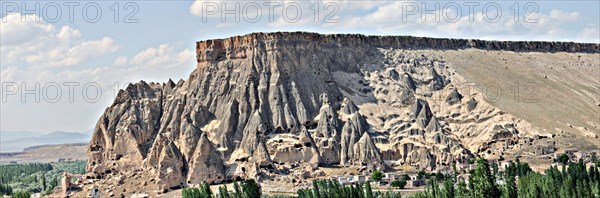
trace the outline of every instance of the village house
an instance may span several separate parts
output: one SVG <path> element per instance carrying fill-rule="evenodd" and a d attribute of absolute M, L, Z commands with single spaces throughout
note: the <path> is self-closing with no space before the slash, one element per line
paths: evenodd
<path fill-rule="evenodd" d="M 418 177 L 418 175 L 414 174 L 416 175 L 410 175 L 410 181 L 407 181 L 407 183 L 406 187 L 408 188 L 412 188 L 421 186 L 426 184 L 426 180 Z"/>
<path fill-rule="evenodd" d="M 474 168 L 474 165 L 472 164 L 465 163 L 461 163 L 458 165 L 458 169 L 463 171 L 464 172 L 468 172 Z"/>
<path fill-rule="evenodd" d="M 367 177 L 364 175 L 361 175 L 357 176 L 347 176 L 349 177 L 341 176 L 335 176 L 330 178 L 330 180 L 335 181 L 343 185 L 351 185 L 356 183 L 361 184 L 363 184 L 368 181 Z"/>
<path fill-rule="evenodd" d="M 553 145 L 539 145 L 535 147 L 534 154 L 539 156 L 542 155 L 546 155 L 554 153 L 556 150 L 555 146 Z"/>
<path fill-rule="evenodd" d="M 356 175 L 358 176 L 354 176 L 354 182 L 359 184 L 363 184 L 368 181 L 366 176 L 364 175 Z"/>
<path fill-rule="evenodd" d="M 353 177 L 336 176 L 332 177 L 331 178 L 332 181 L 336 181 L 342 185 L 348 185 L 353 183 Z"/>
<path fill-rule="evenodd" d="M 445 175 L 450 175 L 454 174 L 454 172 L 451 167 L 447 167 L 447 166 L 445 167 L 441 167 L 437 169 L 438 171 L 439 172 Z"/>
<path fill-rule="evenodd" d="M 500 164 L 499 169 L 501 170 L 505 170 L 505 168 L 509 166 L 514 162 L 511 160 L 504 160 L 506 161 L 501 161 Z"/>
<path fill-rule="evenodd" d="M 574 159 L 576 158 L 575 153 L 579 152 L 575 150 L 573 150 L 568 149 L 563 152 L 568 155 L 569 159 Z"/>
<path fill-rule="evenodd" d="M 401 175 L 399 175 L 392 173 L 387 173 L 383 174 L 385 175 L 383 179 L 390 182 L 392 181 L 399 180 L 401 179 Z"/>

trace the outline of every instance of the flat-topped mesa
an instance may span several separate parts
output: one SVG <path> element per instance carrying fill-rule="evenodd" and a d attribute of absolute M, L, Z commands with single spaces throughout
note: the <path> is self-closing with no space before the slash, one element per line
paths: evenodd
<path fill-rule="evenodd" d="M 566 57 L 569 62 L 577 60 L 586 61 L 598 55 L 598 44 L 587 44 L 552 42 L 510 42 L 392 36 L 371 36 L 346 34 L 324 35 L 313 33 L 256 33 L 228 38 L 197 42 L 197 67 L 185 81 L 158 84 L 141 81 L 121 90 L 113 103 L 98 120 L 88 147 L 87 179 L 102 179 L 102 186 L 110 185 L 117 186 L 123 183 L 110 178 L 125 178 L 124 183 L 138 184 L 145 189 L 153 189 L 150 196 L 205 182 L 210 184 L 243 179 L 272 179 L 276 181 L 306 181 L 307 177 L 313 178 L 323 176 L 317 167 L 334 165 L 368 167 L 362 174 L 368 174 L 368 170 L 411 165 L 416 170 L 443 170 L 453 163 L 466 163 L 476 155 L 497 156 L 509 156 L 523 148 L 514 143 L 535 132 L 527 122 L 493 107 L 481 96 L 454 86 L 461 82 L 457 59 L 473 55 L 472 60 L 465 67 L 475 67 L 482 60 L 496 60 L 496 56 L 479 50 L 459 52 L 469 48 L 524 51 L 559 51 L 594 52 L 594 54 L 538 54 L 545 57 Z M 498 122 L 515 130 L 501 130 L 493 129 Z M 530 58 L 516 54 L 508 61 Z M 488 62 L 505 70 L 505 63 Z M 432 49 L 432 54 L 412 50 Z M 447 54 L 446 49 L 457 50 Z M 503 142 L 493 137 L 502 137 Z"/>
<path fill-rule="evenodd" d="M 323 34 L 303 32 L 276 32 L 272 33 L 254 33 L 222 39 L 216 39 L 196 42 L 197 61 L 199 63 L 229 59 L 242 59 L 247 57 L 249 48 L 260 44 L 264 46 L 267 51 L 274 50 L 278 42 L 290 43 L 313 42 L 317 43 L 322 46 L 335 45 L 343 43 L 345 47 L 365 46 L 402 48 L 411 49 L 445 49 L 452 50 L 470 48 L 474 48 L 486 50 L 498 50 L 522 52 L 569 52 L 592 53 L 600 53 L 600 44 L 588 43 L 562 42 L 526 41 L 491 41 L 471 39 L 457 39 L 402 36 L 371 36 L 356 34 Z"/>

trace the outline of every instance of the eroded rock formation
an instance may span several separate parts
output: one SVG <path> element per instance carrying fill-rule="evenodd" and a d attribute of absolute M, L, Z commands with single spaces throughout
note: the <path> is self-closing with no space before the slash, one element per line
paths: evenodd
<path fill-rule="evenodd" d="M 262 173 L 285 163 L 306 162 L 313 166 L 337 164 L 348 166 L 374 165 L 381 168 L 396 164 L 408 164 L 424 169 L 434 169 L 438 166 L 469 159 L 481 143 L 493 140 L 496 133 L 509 133 L 517 137 L 517 130 L 493 128 L 487 120 L 514 121 L 475 96 L 452 89 L 448 95 L 447 87 L 452 84 L 451 72 L 444 59 L 406 52 L 404 49 L 461 49 L 470 47 L 490 50 L 598 52 L 598 44 L 524 42 L 520 43 L 407 37 L 370 37 L 359 35 L 323 35 L 308 33 L 257 33 L 224 39 L 197 42 L 197 67 L 187 80 L 160 84 L 141 82 L 130 85 L 119 93 L 114 102 L 104 113 L 97 123 L 89 148 L 88 177 L 103 178 L 111 174 L 127 174 L 140 169 L 151 173 L 158 192 L 203 182 L 212 183 L 245 178 L 259 178 Z M 434 104 L 437 95 L 443 99 Z"/>

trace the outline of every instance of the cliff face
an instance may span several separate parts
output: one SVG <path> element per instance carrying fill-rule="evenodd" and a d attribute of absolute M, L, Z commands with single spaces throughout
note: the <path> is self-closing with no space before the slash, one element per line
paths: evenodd
<path fill-rule="evenodd" d="M 296 44 L 308 42 L 317 43 L 323 46 L 343 44 L 346 47 L 358 47 L 362 46 L 377 47 L 390 47 L 406 49 L 432 49 L 453 50 L 471 48 L 487 50 L 499 50 L 521 52 L 567 52 L 596 53 L 600 53 L 600 44 L 565 42 L 516 41 L 490 41 L 471 39 L 455 39 L 401 36 L 368 36 L 356 34 L 324 35 L 322 34 L 299 32 L 292 33 L 282 32 L 276 33 L 258 33 L 221 39 L 202 41 L 196 43 L 197 58 L 199 63 L 229 59 L 247 58 L 247 51 L 250 46 L 257 44 L 256 41 L 265 45 L 263 49 L 270 50 L 276 50 L 275 43 L 296 43 Z"/>
<path fill-rule="evenodd" d="M 598 53 L 598 44 L 523 42 L 494 42 L 474 40 L 440 39 L 408 37 L 373 37 L 358 35 L 322 35 L 310 33 L 258 33 L 225 39 L 197 42 L 197 67 L 186 81 L 175 83 L 171 81 L 162 84 L 139 82 L 121 91 L 97 123 L 89 148 L 88 177 L 101 178 L 116 174 L 127 175 L 139 171 L 149 172 L 158 191 L 206 182 L 217 183 L 230 179 L 257 178 L 287 163 L 307 163 L 313 166 L 336 164 L 347 166 L 372 166 L 383 170 L 386 166 L 404 164 L 430 169 L 469 159 L 480 145 L 459 138 L 464 132 L 485 142 L 492 141 L 493 130 L 474 131 L 472 127 L 453 127 L 458 123 L 470 123 L 479 128 L 489 128 L 492 121 L 515 122 L 476 96 L 461 95 L 455 90 L 445 94 L 452 86 L 452 72 L 443 59 L 405 52 L 404 49 L 459 49 L 470 48 L 523 51 L 561 51 Z M 436 95 L 446 99 L 441 106 L 458 108 L 453 112 L 433 111 L 430 104 Z M 471 116 L 456 116 L 471 112 L 481 112 L 482 121 Z"/>

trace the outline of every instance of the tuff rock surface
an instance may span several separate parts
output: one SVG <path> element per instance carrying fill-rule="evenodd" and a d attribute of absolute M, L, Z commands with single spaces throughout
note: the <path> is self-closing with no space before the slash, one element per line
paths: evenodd
<path fill-rule="evenodd" d="M 359 35 L 322 35 L 310 33 L 256 33 L 224 39 L 197 42 L 197 66 L 186 81 L 174 82 L 170 80 L 162 84 L 141 82 L 133 84 L 120 91 L 113 104 L 107 108 L 97 124 L 89 146 L 88 177 L 101 179 L 113 174 L 130 175 L 135 169 L 149 172 L 152 178 L 150 183 L 159 192 L 203 182 L 218 183 L 228 180 L 251 178 L 260 179 L 265 172 L 276 172 L 280 164 L 307 163 L 314 168 L 322 165 L 369 166 L 384 169 L 388 166 L 402 164 L 433 170 L 437 167 L 465 161 L 484 149 L 483 145 L 508 136 L 519 138 L 530 133 L 518 127 L 528 124 L 489 105 L 477 93 L 463 92 L 453 87 L 454 72 L 450 64 L 440 57 L 430 57 L 410 52 L 404 49 L 452 49 L 475 48 L 491 50 L 599 52 L 597 44 L 527 42 L 492 42 L 488 41 L 405 37 L 371 37 Z"/>

